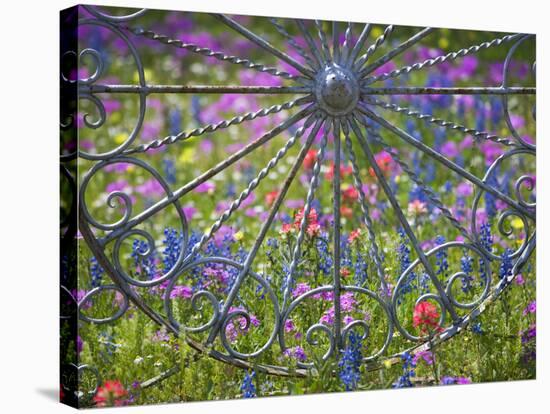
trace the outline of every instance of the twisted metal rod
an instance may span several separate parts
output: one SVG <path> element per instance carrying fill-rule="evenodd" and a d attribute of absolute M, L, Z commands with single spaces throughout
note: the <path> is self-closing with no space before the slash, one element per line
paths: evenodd
<path fill-rule="evenodd" d="M 435 28 L 427 27 L 422 30 L 409 38 L 377 60 L 360 71 L 359 77 L 363 77 L 374 71 L 388 62 L 423 39 L 427 36 L 435 31 Z"/>
<path fill-rule="evenodd" d="M 166 197 L 159 201 L 129 220 L 123 225 L 100 239 L 100 243 L 105 244 L 123 234 L 129 229 L 141 223 L 168 206 L 209 179 L 230 166 L 248 154 L 271 140 L 275 137 L 315 111 L 316 106 L 313 104 L 292 116 L 279 125 L 255 140 L 251 142 L 241 149 L 220 162 L 213 167 L 175 191 L 171 197 Z"/>
<path fill-rule="evenodd" d="M 210 14 L 257 45 L 290 65 L 303 74 L 308 78 L 313 78 L 314 74 L 313 72 L 282 51 L 276 48 L 264 39 L 254 33 L 234 20 L 222 14 Z"/>
<path fill-rule="evenodd" d="M 345 62 L 346 66 L 353 65 L 360 51 L 369 35 L 372 28 L 371 24 L 366 23 L 364 26 L 362 31 L 351 52 L 349 56 L 347 61 Z"/>
<path fill-rule="evenodd" d="M 264 117 L 273 114 L 299 106 L 311 102 L 311 97 L 303 97 L 301 98 L 255 111 L 236 116 L 228 120 L 224 120 L 217 123 L 214 123 L 199 127 L 189 131 L 183 131 L 175 135 L 171 135 L 164 138 L 155 140 L 124 151 L 124 155 L 146 152 L 151 149 L 156 149 L 166 145 L 170 145 L 178 142 L 187 140 L 192 137 L 197 137 L 207 133 L 211 133 L 221 129 L 229 128 L 230 126 L 237 125 L 250 121 L 260 117 Z"/>
<path fill-rule="evenodd" d="M 311 57 L 307 51 L 301 46 L 300 46 L 291 34 L 280 24 L 276 18 L 270 18 L 269 21 L 282 36 L 286 38 L 288 42 L 309 65 L 313 70 L 317 70 L 319 67 Z"/>
<path fill-rule="evenodd" d="M 207 48 L 191 43 L 187 43 L 181 40 L 172 38 L 166 35 L 157 33 L 151 30 L 119 24 L 113 24 L 121 29 L 127 30 L 137 36 L 141 36 L 160 43 L 177 48 L 182 49 L 207 57 L 211 57 L 220 61 L 242 66 L 257 71 L 286 79 L 297 80 L 303 79 L 303 77 L 294 75 L 276 68 L 253 62 L 249 59 L 230 55 Z"/>
<path fill-rule="evenodd" d="M 394 25 L 388 25 L 383 32 L 367 50 L 357 61 L 353 64 L 354 70 L 359 71 L 372 55 L 385 41 L 392 33 L 394 29 Z"/>
<path fill-rule="evenodd" d="M 244 262 L 241 270 L 235 281 L 220 313 L 220 317 L 218 321 L 210 332 L 206 342 L 211 345 L 215 339 L 228 312 L 245 278 L 248 273 L 257 254 L 262 244 L 289 189 L 309 150 L 321 126 L 324 122 L 324 118 L 318 119 L 311 131 L 306 142 L 302 147 L 298 156 L 290 170 L 284 183 L 277 197 L 272 206 L 268 217 L 262 226 L 258 235 L 255 240 L 253 245 Z"/>
<path fill-rule="evenodd" d="M 367 233 L 370 245 L 370 250 L 377 272 L 381 285 L 385 293 L 388 292 L 388 288 L 385 277 L 382 265 L 382 261 L 374 230 L 374 225 L 370 213 L 363 187 L 356 155 L 353 149 L 351 138 L 349 132 L 349 121 L 348 121 L 342 125 L 345 138 L 345 143 L 350 163 L 352 167 L 352 173 L 354 180 L 354 185 L 359 194 L 360 206 L 361 208 L 363 221 L 367 229 Z"/>
<path fill-rule="evenodd" d="M 287 142 L 258 174 L 248 185 L 224 212 L 220 216 L 210 228 L 192 248 L 190 255 L 192 258 L 199 251 L 212 236 L 232 215 L 240 206 L 242 203 L 278 163 L 294 145 L 295 143 L 311 125 L 314 120 L 314 115 L 311 115 L 305 122 Z"/>
<path fill-rule="evenodd" d="M 508 146 L 517 146 L 514 142 L 506 138 L 503 138 L 496 135 L 463 126 L 463 125 L 441 119 L 429 114 L 425 114 L 407 107 L 402 107 L 396 104 L 386 102 L 373 98 L 368 97 L 366 101 L 370 104 L 375 105 L 394 112 L 404 114 L 407 116 L 421 120 L 428 123 L 432 123 L 445 128 L 452 130 L 460 131 L 466 134 L 470 134 L 477 140 L 487 140 Z"/>
<path fill-rule="evenodd" d="M 471 241 L 473 240 L 470 234 L 454 216 L 450 210 L 443 204 L 441 200 L 432 188 L 424 184 L 422 180 L 399 156 L 397 152 L 384 141 L 380 135 L 374 131 L 372 127 L 366 123 L 363 117 L 359 116 L 356 118 L 358 118 L 374 141 L 383 147 L 384 151 L 388 153 L 392 158 L 406 173 L 416 185 L 422 189 L 427 196 L 429 200 L 435 207 L 439 209 L 442 213 L 457 230 L 467 239 Z"/>
<path fill-rule="evenodd" d="M 314 21 L 317 30 L 317 34 L 321 42 L 321 46 L 325 62 L 331 62 L 333 59 L 330 52 L 327 37 L 323 28 L 322 23 L 321 21 L 317 20 Z"/>
<path fill-rule="evenodd" d="M 420 62 L 394 70 L 390 72 L 371 77 L 365 78 L 365 83 L 368 84 L 375 82 L 397 77 L 404 73 L 407 74 L 413 71 L 417 71 L 427 67 L 429 67 L 449 61 L 453 61 L 460 57 L 463 57 L 469 54 L 476 53 L 482 50 L 491 48 L 516 39 L 522 35 L 520 34 L 515 34 L 513 35 L 507 35 L 503 37 L 494 39 L 490 41 L 475 45 L 442 55 Z"/>
<path fill-rule="evenodd" d="M 360 104 L 358 107 L 359 111 L 374 121 L 395 134 L 402 139 L 428 155 L 432 158 L 436 160 L 477 186 L 490 193 L 499 199 L 505 202 L 533 220 L 536 220 L 535 214 L 507 195 L 496 189 L 477 177 L 446 158 L 430 147 L 426 145 L 384 119 L 371 110 Z"/>
<path fill-rule="evenodd" d="M 390 203 L 403 229 L 410 241 L 420 261 L 424 267 L 439 295 L 445 311 L 446 309 L 451 316 L 452 320 L 456 322 L 460 319 L 452 303 L 450 302 L 440 281 L 437 277 L 426 255 L 420 246 L 418 241 L 400 206 L 375 159 L 371 149 L 356 121 L 352 118 L 350 121 L 350 125 L 356 136 L 378 181 Z"/>
<path fill-rule="evenodd" d="M 295 244 L 289 271 L 286 280 L 283 296 L 282 313 L 286 310 L 286 307 L 291 290 L 295 272 L 296 272 L 301 253 L 301 246 L 304 239 L 306 230 L 308 223 L 308 217 L 311 210 L 311 206 L 315 193 L 315 191 L 319 184 L 319 176 L 322 162 L 324 160 L 326 148 L 328 140 L 328 135 L 330 128 L 330 122 L 328 121 L 324 123 L 324 131 L 322 141 L 316 158 L 304 207 L 298 235 Z"/>
<path fill-rule="evenodd" d="M 348 62 L 351 51 L 352 33 L 352 26 L 351 22 L 348 22 L 344 34 L 344 42 L 342 46 L 342 49 L 341 58 L 343 62 Z"/>
<path fill-rule="evenodd" d="M 324 61 L 310 33 L 307 29 L 304 22 L 300 19 L 295 19 L 295 21 L 304 38 L 305 39 L 311 53 L 315 58 L 319 68 L 322 68 Z"/>

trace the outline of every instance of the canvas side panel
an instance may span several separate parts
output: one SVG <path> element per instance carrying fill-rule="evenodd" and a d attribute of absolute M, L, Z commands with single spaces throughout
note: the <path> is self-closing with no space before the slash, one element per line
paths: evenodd
<path fill-rule="evenodd" d="M 77 140 L 77 85 L 76 81 L 77 71 L 77 40 L 78 7 L 76 6 L 60 11 L 60 18 L 60 202 L 60 402 L 78 409 L 77 391 L 78 387 L 78 321 L 76 296 L 78 271 L 77 211 L 77 161 L 76 152 L 78 147 Z"/>

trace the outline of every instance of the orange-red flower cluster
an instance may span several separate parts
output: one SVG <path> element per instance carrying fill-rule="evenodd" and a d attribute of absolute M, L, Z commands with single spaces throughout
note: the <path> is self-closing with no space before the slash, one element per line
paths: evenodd
<path fill-rule="evenodd" d="M 383 152 L 381 152 L 377 154 L 376 153 L 375 158 L 376 162 L 381 171 L 385 174 L 390 172 L 392 167 L 392 159 L 389 153 Z M 374 170 L 371 166 L 369 169 L 369 174 L 374 178 L 375 174 Z"/>
<path fill-rule="evenodd" d="M 306 221 L 306 233 L 311 237 L 317 236 L 320 232 L 321 228 L 318 222 L 318 216 L 316 210 L 313 208 L 311 208 Z M 281 231 L 284 234 L 295 231 L 299 231 L 304 214 L 304 210 L 302 207 L 296 214 L 294 218 L 294 222 L 290 223 L 283 224 Z"/>
<path fill-rule="evenodd" d="M 99 388 L 94 398 L 94 401 L 98 407 L 121 406 L 126 405 L 126 400 L 127 392 L 121 382 L 117 380 L 108 380 Z"/>
<path fill-rule="evenodd" d="M 422 301 L 415 306 L 413 313 L 413 326 L 419 328 L 423 334 L 424 333 L 436 331 L 441 331 L 442 329 L 439 325 L 439 321 L 440 315 L 438 311 L 436 306 L 432 303 L 427 301 Z"/>

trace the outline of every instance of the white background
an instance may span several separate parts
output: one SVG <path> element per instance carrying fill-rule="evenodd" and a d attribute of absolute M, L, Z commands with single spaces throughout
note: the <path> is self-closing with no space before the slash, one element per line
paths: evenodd
<path fill-rule="evenodd" d="M 7 413 L 65 413 L 73 409 L 57 404 L 58 370 L 58 286 L 58 95 L 58 10 L 74 5 L 70 1 L 54 0 L 42 1 L 8 0 L 2 2 L 0 22 L 0 210 L 0 307 L 0 411 Z M 545 285 L 550 267 L 546 212 L 549 207 L 547 186 L 549 153 L 545 128 L 548 111 L 548 90 L 550 34 L 548 27 L 549 11 L 544 10 L 544 1 L 415 1 L 407 0 L 375 1 L 339 0 L 322 4 L 318 1 L 279 0 L 270 2 L 255 0 L 171 0 L 128 0 L 103 2 L 112 5 L 205 11 L 389 23 L 536 33 L 538 54 L 537 64 L 538 160 L 537 196 L 539 205 L 538 230 L 538 379 L 534 381 L 462 386 L 273 398 L 242 401 L 213 402 L 115 409 L 107 409 L 101 412 L 186 413 L 222 412 L 227 413 L 260 412 L 360 412 L 455 412 L 528 413 L 548 412 L 549 394 L 547 313 Z"/>

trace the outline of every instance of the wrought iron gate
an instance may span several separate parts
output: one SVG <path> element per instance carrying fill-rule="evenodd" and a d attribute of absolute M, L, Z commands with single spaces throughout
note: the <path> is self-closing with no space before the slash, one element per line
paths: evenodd
<path fill-rule="evenodd" d="M 533 36 L 511 34 L 385 72 L 379 70 L 439 30 L 427 26 L 400 43 L 391 40 L 395 27 L 389 24 L 378 36 L 371 38 L 372 24 L 366 24 L 355 34 L 351 23 L 270 19 L 274 31 L 269 36 L 279 36 L 300 58 L 293 57 L 233 18 L 219 14 L 211 14 L 212 23 L 222 25 L 262 51 L 264 55 L 288 67 L 287 71 L 164 35 L 156 30 L 140 27 L 140 18 L 148 13 L 147 9 L 125 16 L 107 14 L 96 7 L 84 5 L 77 27 L 100 27 L 113 33 L 128 52 L 137 75 L 135 84 L 113 83 L 102 77 L 106 59 L 115 58 L 91 46 L 78 47 L 74 38 L 62 44 L 61 96 L 72 99 L 73 105 L 62 107 L 62 133 L 75 140 L 78 103 L 86 101 L 96 107 L 96 115 L 85 114 L 80 128 L 101 129 L 108 117 L 102 98 L 115 94 L 138 97 L 139 111 L 132 130 L 118 144 L 99 152 L 89 152 L 81 146 L 61 153 L 61 177 L 67 180 L 73 198 L 63 224 L 63 253 L 74 246 L 77 230 L 113 283 L 99 286 L 77 299 L 69 286 L 62 287 L 62 302 L 70 301 L 82 323 L 107 324 L 123 316 L 131 303 L 174 336 L 184 333 L 190 346 L 223 362 L 279 375 L 303 375 L 314 366 L 311 361 L 297 361 L 298 369 L 257 363 L 255 359 L 271 348 L 282 355 L 287 349 L 285 327 L 294 310 L 314 295 L 329 295 L 334 309 L 334 324 L 313 323 L 305 334 L 307 342 L 313 346 L 324 342 L 324 359 L 334 358 L 344 347 L 350 331 L 359 330 L 367 340 L 372 323 L 385 324 L 386 341 L 370 349 L 364 363 L 375 370 L 384 361 L 395 362 L 404 351 L 427 347 L 428 336 L 414 334 L 399 317 L 400 299 L 411 276 L 426 275 L 434 290 L 420 294 L 415 302 L 432 301 L 441 309 L 441 330 L 433 340 L 442 342 L 456 335 L 498 297 L 520 271 L 536 248 L 534 182 L 533 177 L 536 145 L 523 138 L 514 126 L 508 109 L 511 97 L 535 94 L 535 86 L 517 86 L 510 83 L 510 69 L 514 53 Z M 147 98 L 154 94 L 256 94 L 281 96 L 282 103 L 143 143 L 138 140 L 146 116 Z M 163 173 L 147 163 L 147 154 L 168 145 L 184 145 L 187 140 L 271 116 L 280 116 L 281 122 L 191 181 L 174 189 Z M 134 40 L 143 37 L 167 51 L 185 51 L 213 62 L 223 62 L 282 79 L 282 85 L 158 85 L 150 81 Z M 285 131 L 293 132 L 284 145 L 198 240 L 190 240 L 188 220 L 180 202 L 193 190 L 248 155 L 260 151 L 268 142 Z M 204 253 L 205 246 L 271 172 L 275 171 L 292 147 L 302 144 L 247 254 L 241 263 L 226 257 L 211 257 Z M 322 180 L 322 166 L 331 151 L 333 159 L 332 283 L 318 286 L 296 297 L 292 295 L 316 191 Z M 266 275 L 255 272 L 255 261 L 289 189 L 311 149 L 316 151 L 303 211 L 289 260 L 282 291 L 275 291 Z M 341 276 L 341 168 L 349 164 L 368 241 L 368 245 L 379 287 L 378 291 L 345 282 Z M 394 103 L 393 96 L 491 95 L 500 100 L 510 136 L 500 136 L 443 119 Z M 418 238 L 375 155 L 374 147 L 383 149 L 456 231 L 459 239 L 426 249 Z M 510 48 L 502 67 L 502 84 L 494 86 L 477 85 L 458 87 L 393 85 L 384 81 L 404 79 L 411 72 L 427 70 L 494 47 Z M 140 169 L 154 178 L 164 193 L 163 198 L 138 212 L 133 211 L 133 199 L 121 189 L 113 190 L 104 201 L 109 208 L 124 208 L 118 221 L 107 224 L 95 218 L 86 193 L 91 180 L 120 163 Z M 477 145 L 489 141 L 506 149 L 480 177 L 384 117 L 392 113 L 423 122 L 438 129 L 470 134 Z M 361 169 L 366 166 L 376 180 L 403 233 L 417 258 L 402 272 L 394 287 L 389 287 L 378 232 L 374 227 Z M 172 266 L 147 281 L 130 273 L 123 263 L 124 244 L 136 237 L 146 242 L 138 254 L 143 262 L 155 251 L 156 241 L 146 228 L 156 215 L 174 206 L 183 236 Z M 450 170 L 474 186 L 475 193 L 469 229 L 399 154 L 409 147 L 436 161 L 438 168 Z M 193 311 L 201 314 L 208 307 L 208 317 L 196 326 L 175 317 L 172 294 L 181 276 L 212 262 L 233 269 L 235 280 L 223 298 L 204 288 L 193 292 L 190 299 Z M 273 321 L 260 348 L 242 350 L 227 337 L 227 326 L 238 320 L 246 330 L 253 323 L 250 313 L 235 305 L 244 282 L 253 280 L 271 303 Z M 455 297 L 456 284 L 467 275 L 461 271 L 442 281 L 433 265 L 434 258 L 448 249 L 461 249 L 476 258 L 485 275 L 479 294 L 468 302 Z M 504 239 L 515 231 L 508 221 L 519 220 L 523 235 L 520 244 L 501 254 L 487 248 L 476 216 L 486 194 L 505 204 L 496 225 Z M 341 297 L 348 292 L 368 298 L 379 310 L 382 320 L 343 322 Z M 119 292 L 122 299 L 112 316 L 98 319 L 88 316 L 81 308 L 97 295 L 109 290 Z M 527 172 L 507 184 L 512 190 L 494 184 L 493 176 L 502 164 L 513 159 L 522 159 Z M 153 309 L 141 292 L 165 286 L 164 309 Z M 65 66 L 79 67 L 86 58 L 96 67 L 88 77 L 70 75 Z M 411 344 L 391 356 L 386 352 L 397 332 Z M 493 277 L 495 263 L 508 261 L 512 269 L 505 278 Z M 142 382 L 142 386 L 150 386 L 176 371 L 176 367 L 157 378 Z M 396 149 L 383 138 L 389 132 L 399 139 L 400 146 Z M 74 365 L 78 374 L 94 367 Z M 293 33 L 297 33 L 306 43 L 300 44 Z M 285 95 L 295 97 L 284 102 Z M 285 118 L 290 109 L 296 112 Z"/>

